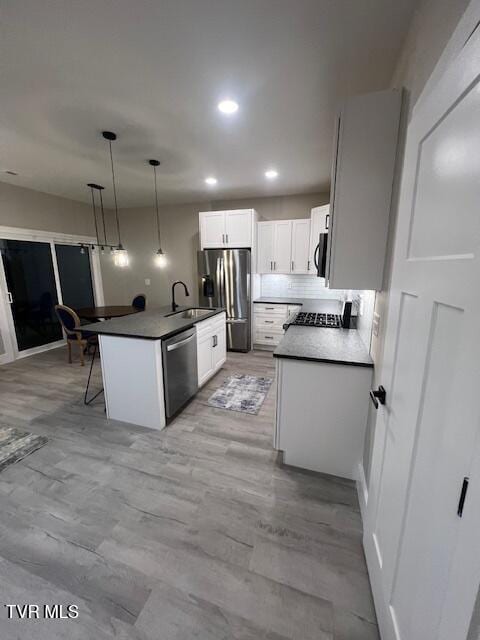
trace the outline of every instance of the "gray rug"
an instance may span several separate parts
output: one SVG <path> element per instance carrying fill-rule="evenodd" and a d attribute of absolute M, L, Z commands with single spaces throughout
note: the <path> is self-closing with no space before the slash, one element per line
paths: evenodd
<path fill-rule="evenodd" d="M 215 391 L 208 401 L 208 405 L 218 408 L 252 414 L 257 414 L 266 397 L 273 380 L 272 378 L 268 378 L 245 375 L 234 375 L 226 378 L 221 387 Z"/>
<path fill-rule="evenodd" d="M 31 453 L 45 445 L 47 441 L 46 437 L 32 434 L 28 432 L 24 432 L 12 427 L 4 427 L 0 426 L 0 472 L 9 465 L 14 463 L 26 457 Z"/>

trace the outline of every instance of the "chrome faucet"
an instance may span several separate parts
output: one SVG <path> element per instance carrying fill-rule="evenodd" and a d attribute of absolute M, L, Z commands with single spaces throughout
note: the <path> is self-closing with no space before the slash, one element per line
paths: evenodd
<path fill-rule="evenodd" d="M 183 285 L 185 292 L 185 294 L 188 298 L 189 294 L 189 293 L 188 289 L 186 285 L 183 281 L 178 281 L 174 282 L 171 289 L 172 293 L 172 299 L 171 308 L 174 313 L 179 306 L 175 301 L 175 287 L 178 283 L 179 284 Z"/>

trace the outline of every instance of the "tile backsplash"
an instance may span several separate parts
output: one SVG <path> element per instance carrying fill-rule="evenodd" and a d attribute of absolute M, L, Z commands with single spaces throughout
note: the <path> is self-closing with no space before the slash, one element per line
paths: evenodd
<path fill-rule="evenodd" d="M 347 292 L 343 290 L 333 290 L 326 288 L 324 279 L 309 275 L 265 274 L 261 276 L 261 296 L 304 298 L 329 299 L 334 299 L 343 300 Z"/>

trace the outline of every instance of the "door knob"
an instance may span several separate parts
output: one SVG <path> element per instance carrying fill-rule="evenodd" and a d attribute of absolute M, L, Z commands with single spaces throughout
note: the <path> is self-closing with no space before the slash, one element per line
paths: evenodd
<path fill-rule="evenodd" d="M 386 391 L 384 387 L 380 385 L 377 390 L 370 390 L 369 394 L 372 401 L 377 410 L 379 403 L 385 406 L 386 400 Z"/>

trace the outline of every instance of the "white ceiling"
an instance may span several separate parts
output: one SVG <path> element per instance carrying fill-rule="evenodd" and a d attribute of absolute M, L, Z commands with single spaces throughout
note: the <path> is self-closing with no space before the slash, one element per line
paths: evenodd
<path fill-rule="evenodd" d="M 111 187 L 106 143 L 99 132 L 107 128 L 119 134 L 114 147 L 117 169 L 119 207 L 151 204 L 153 180 L 146 158 L 158 158 L 162 164 L 158 171 L 159 198 L 165 203 L 322 190 L 328 188 L 334 111 L 340 98 L 388 86 L 416 0 L 61 0 L 1 0 L 0 169 L 17 171 L 19 176 L 0 175 L 2 181 L 89 202 L 88 181 L 105 184 L 107 205 L 111 205 Z M 235 117 L 225 118 L 216 109 L 216 103 L 224 96 L 234 97 L 241 106 Z M 266 184 L 263 171 L 273 165 L 281 174 L 276 182 Z M 219 183 L 214 190 L 203 184 L 206 175 L 216 175 Z"/>

